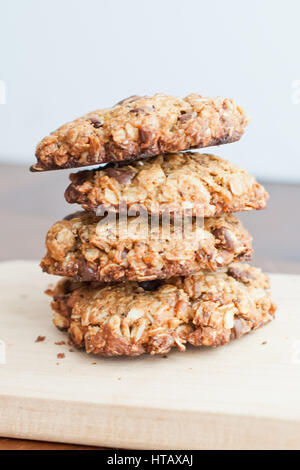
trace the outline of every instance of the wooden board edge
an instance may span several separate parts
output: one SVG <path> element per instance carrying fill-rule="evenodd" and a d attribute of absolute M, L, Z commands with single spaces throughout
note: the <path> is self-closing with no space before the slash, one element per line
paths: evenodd
<path fill-rule="evenodd" d="M 287 450 L 300 449 L 300 422 L 260 417 L 255 417 L 184 411 L 174 411 L 158 409 L 118 406 L 99 405 L 91 403 L 68 402 L 61 400 L 52 400 L 14 397 L 2 395 L 0 407 L 0 436 L 13 438 L 117 448 L 158 450 L 167 449 L 209 450 L 268 449 L 282 449 Z"/>

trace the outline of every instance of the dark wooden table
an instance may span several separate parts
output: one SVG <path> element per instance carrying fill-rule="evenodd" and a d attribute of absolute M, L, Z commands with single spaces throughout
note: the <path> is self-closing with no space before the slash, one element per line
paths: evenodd
<path fill-rule="evenodd" d="M 63 194 L 68 182 L 68 171 L 61 171 L 42 173 L 30 173 L 27 168 L 20 166 L 0 166 L 0 216 L 1 230 L 0 261 L 15 259 L 40 259 L 44 253 L 44 240 L 46 232 L 52 223 L 77 210 L 78 206 L 70 206 L 64 200 Z M 300 223 L 299 213 L 300 199 L 300 185 L 293 185 L 273 183 L 264 184 L 271 195 L 267 210 L 261 211 L 254 211 L 240 215 L 245 225 L 253 235 L 255 252 L 253 263 L 269 272 L 293 273 L 300 274 L 300 250 L 299 245 Z M 85 447 L 7 439 L 3 437 L 0 441 L 0 449 L 82 449 Z"/>

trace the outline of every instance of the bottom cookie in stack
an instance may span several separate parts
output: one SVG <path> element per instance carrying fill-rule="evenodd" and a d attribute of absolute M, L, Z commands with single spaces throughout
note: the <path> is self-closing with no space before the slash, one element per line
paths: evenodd
<path fill-rule="evenodd" d="M 220 346 L 264 325 L 273 319 L 276 309 L 271 299 L 268 277 L 258 269 L 242 263 L 234 263 L 222 272 L 202 272 L 185 277 L 177 277 L 162 281 L 152 281 L 139 283 L 132 281 L 108 285 L 91 282 L 80 282 L 66 278 L 60 280 L 54 289 L 46 292 L 53 297 L 52 306 L 54 313 L 54 324 L 60 329 L 67 330 L 71 341 L 76 346 L 85 348 L 86 352 L 106 356 L 136 356 L 144 353 L 157 354 L 167 354 L 173 346 L 184 352 L 187 343 L 197 346 Z"/>

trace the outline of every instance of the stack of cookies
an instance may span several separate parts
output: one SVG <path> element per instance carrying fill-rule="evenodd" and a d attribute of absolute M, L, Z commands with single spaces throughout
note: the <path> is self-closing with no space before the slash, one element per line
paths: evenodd
<path fill-rule="evenodd" d="M 209 154 L 199 154 L 188 150 L 239 141 L 247 122 L 245 114 L 232 100 L 205 98 L 194 93 L 184 99 L 158 94 L 152 97 L 130 97 L 107 109 L 96 111 L 63 126 L 39 143 L 36 152 L 37 162 L 31 170 L 42 171 L 101 164 L 100 167 L 71 174 L 71 182 L 64 195 L 70 204 L 80 204 L 84 209 L 54 224 L 46 236 L 47 252 L 41 264 L 45 272 L 63 277 L 51 292 L 54 323 L 58 328 L 67 330 L 71 341 L 88 352 L 108 356 L 151 354 L 165 354 L 175 347 L 184 352 L 187 343 L 197 346 L 220 346 L 263 325 L 274 318 L 275 308 L 270 296 L 268 277 L 258 269 L 242 263 L 252 257 L 252 238 L 233 213 L 265 208 L 268 195 L 252 176 L 228 161 Z"/>

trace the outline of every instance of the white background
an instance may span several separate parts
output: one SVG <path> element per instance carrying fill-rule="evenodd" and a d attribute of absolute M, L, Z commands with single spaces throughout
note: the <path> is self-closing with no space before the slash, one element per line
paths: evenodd
<path fill-rule="evenodd" d="M 300 181 L 300 85 L 292 101 L 292 82 L 300 79 L 300 0 L 248 0 L 205 0 L 0 0 L 0 79 L 6 82 L 6 104 L 0 105 L 0 161 L 32 164 L 35 146 L 38 140 L 63 123 L 94 109 L 109 106 L 123 98 L 133 94 L 151 94 L 158 91 L 181 96 L 196 92 L 206 95 L 232 97 L 251 115 L 252 121 L 241 141 L 234 144 L 210 149 L 215 153 L 233 160 L 264 180 Z"/>

